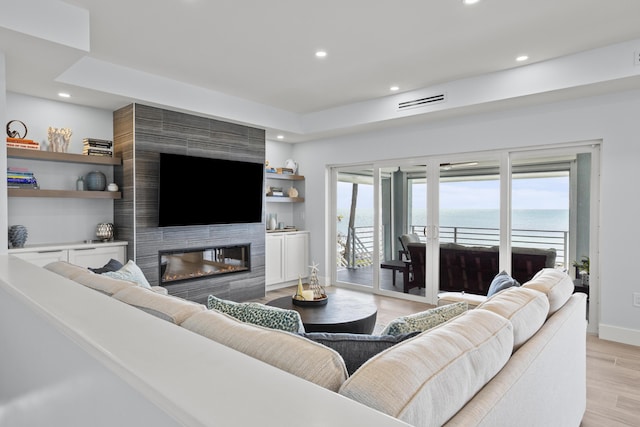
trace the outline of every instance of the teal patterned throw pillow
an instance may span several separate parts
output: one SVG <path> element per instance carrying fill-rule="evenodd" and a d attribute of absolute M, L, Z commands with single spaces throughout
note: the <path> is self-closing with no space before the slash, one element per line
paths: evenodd
<path fill-rule="evenodd" d="M 212 295 L 209 295 L 207 303 L 208 308 L 222 312 L 241 321 L 273 329 L 277 329 L 292 332 L 304 332 L 304 328 L 299 313 L 294 310 L 289 310 L 257 303 L 239 303 L 218 298 Z"/>
<path fill-rule="evenodd" d="M 400 335 L 418 331 L 420 332 L 428 330 L 457 316 L 467 311 L 468 306 L 467 302 L 457 302 L 428 310 L 418 313 L 397 318 L 389 323 L 380 335 Z"/>

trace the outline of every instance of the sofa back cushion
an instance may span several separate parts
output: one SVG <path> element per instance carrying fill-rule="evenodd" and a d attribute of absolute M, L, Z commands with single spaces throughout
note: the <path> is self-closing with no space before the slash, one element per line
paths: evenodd
<path fill-rule="evenodd" d="M 347 377 L 347 370 L 344 362 L 340 355 L 334 350 L 295 334 L 279 330 L 267 328 L 243 322 L 215 310 L 208 310 L 193 315 L 183 323 L 182 327 L 206 337 L 280 369 L 333 391 L 337 391 Z"/>
<path fill-rule="evenodd" d="M 73 279 L 77 276 L 88 272 L 90 271 L 86 268 L 64 261 L 54 261 L 44 266 L 44 268 L 57 274 L 69 279 Z"/>
<path fill-rule="evenodd" d="M 573 293 L 575 288 L 571 277 L 565 272 L 561 270 L 552 268 L 544 268 L 537 273 L 531 280 L 522 285 L 522 287 L 536 290 L 546 294 L 550 305 L 548 316 L 552 315 L 566 303 Z"/>
<path fill-rule="evenodd" d="M 538 331 L 545 321 L 549 310 L 549 301 L 545 294 L 532 289 L 516 287 L 511 287 L 500 292 L 487 299 L 484 303 L 480 304 L 477 308 L 491 311 L 507 319 L 512 323 L 514 335 L 514 351 L 516 350 Z"/>
<path fill-rule="evenodd" d="M 138 286 L 134 283 L 129 281 L 108 277 L 100 274 L 93 273 L 89 271 L 85 271 L 85 273 L 76 276 L 72 279 L 78 283 L 107 295 L 110 296 L 124 289 Z"/>
<path fill-rule="evenodd" d="M 413 425 L 442 425 L 465 405 L 507 362 L 512 353 L 513 341 L 513 332 L 511 323 L 503 317 L 486 310 L 473 310 L 448 322 L 400 343 L 380 353 L 361 366 L 340 388 L 338 393 Z"/>
<path fill-rule="evenodd" d="M 168 295 L 162 295 L 151 290 L 137 286 L 131 286 L 120 291 L 114 294 L 113 298 L 140 309 L 148 313 L 177 325 L 181 325 L 184 320 L 196 313 L 206 310 L 204 305 Z"/>

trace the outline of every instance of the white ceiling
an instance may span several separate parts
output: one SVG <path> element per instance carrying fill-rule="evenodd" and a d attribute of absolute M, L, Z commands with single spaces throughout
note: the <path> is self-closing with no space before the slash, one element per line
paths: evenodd
<path fill-rule="evenodd" d="M 464 79 L 544 62 L 556 58 L 640 38 L 640 0 L 482 0 L 474 6 L 464 6 L 461 0 L 416 0 L 390 1 L 374 0 L 322 1 L 282 0 L 66 0 L 67 4 L 89 11 L 90 46 L 87 52 L 0 26 L 0 50 L 6 52 L 7 90 L 55 100 L 60 89 L 73 94 L 69 102 L 114 110 L 133 101 L 162 105 L 267 128 L 268 139 L 281 132 L 291 142 L 363 128 L 365 121 L 316 127 L 310 122 L 331 113 L 336 115 L 369 101 L 391 96 L 390 85 L 399 85 L 400 93 L 416 91 Z M 639 78 L 598 83 L 598 91 L 640 87 Z M 144 94 L 136 80 L 142 76 L 163 78 L 153 86 L 153 96 Z M 208 94 L 196 103 L 185 99 L 193 93 Z M 11 0 L 0 3 L 0 13 L 11 12 Z M 327 57 L 319 60 L 314 54 L 317 49 L 327 50 Z M 515 56 L 527 54 L 530 61 L 516 64 Z M 375 127 L 386 120 L 367 120 L 366 127 Z M 565 93 L 573 97 L 581 95 L 575 87 Z M 583 89 L 593 91 L 595 86 L 590 84 Z"/>

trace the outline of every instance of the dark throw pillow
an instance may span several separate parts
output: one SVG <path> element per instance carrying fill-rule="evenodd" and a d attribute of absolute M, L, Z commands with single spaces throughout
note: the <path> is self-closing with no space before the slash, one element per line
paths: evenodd
<path fill-rule="evenodd" d="M 515 286 L 520 286 L 520 283 L 511 277 L 505 270 L 496 275 L 491 283 L 487 293 L 487 298 L 497 293 L 502 290 Z"/>
<path fill-rule="evenodd" d="M 117 271 L 123 267 L 123 264 L 117 260 L 113 259 L 110 259 L 109 262 L 102 267 L 98 268 L 91 268 L 89 267 L 88 269 L 95 273 L 100 274 L 107 272 L 110 272 Z"/>
<path fill-rule="evenodd" d="M 419 334 L 421 332 L 414 332 L 395 336 L 391 335 L 374 335 L 362 334 L 340 333 L 308 332 L 299 334 L 313 341 L 317 342 L 335 350 L 341 355 L 345 363 L 349 375 L 351 375 L 365 362 L 380 352 L 404 340 Z"/>

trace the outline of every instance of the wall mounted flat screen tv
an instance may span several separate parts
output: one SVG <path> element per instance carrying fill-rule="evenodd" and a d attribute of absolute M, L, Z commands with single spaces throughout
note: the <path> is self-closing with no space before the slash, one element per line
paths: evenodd
<path fill-rule="evenodd" d="M 258 223 L 262 221 L 264 164 L 165 153 L 161 153 L 159 165 L 159 197 L 158 210 L 160 227 L 198 225 L 248 223 Z"/>

